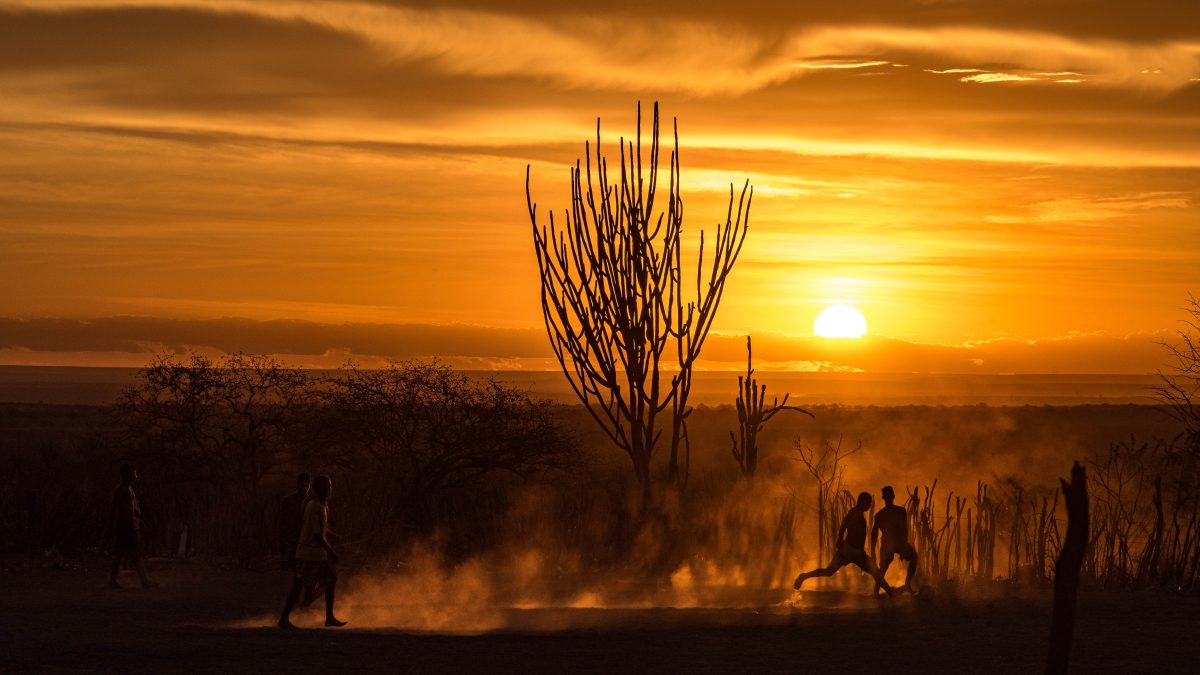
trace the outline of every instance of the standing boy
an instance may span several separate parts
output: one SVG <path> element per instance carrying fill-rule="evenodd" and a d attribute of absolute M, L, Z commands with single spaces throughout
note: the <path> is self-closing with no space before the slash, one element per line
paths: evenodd
<path fill-rule="evenodd" d="M 871 537 L 871 551 L 874 552 L 877 539 L 882 532 L 879 553 L 880 575 L 884 575 L 896 555 L 908 564 L 905 588 L 913 593 L 912 583 L 918 567 L 918 558 L 915 550 L 908 541 L 907 514 L 905 507 L 894 504 L 895 494 L 891 485 L 882 487 L 881 494 L 886 505 L 875 514 Z"/>

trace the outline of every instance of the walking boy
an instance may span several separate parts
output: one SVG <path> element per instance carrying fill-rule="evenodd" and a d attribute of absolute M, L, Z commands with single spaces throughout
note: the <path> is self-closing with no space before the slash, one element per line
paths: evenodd
<path fill-rule="evenodd" d="M 335 587 L 337 579 L 333 566 L 337 564 L 339 558 L 327 539 L 328 505 L 332 491 L 331 479 L 322 475 L 314 479 L 312 487 L 316 497 L 309 500 L 305 507 L 303 521 L 294 566 L 293 582 L 281 617 L 278 623 L 280 628 L 291 629 L 296 627 L 290 622 L 290 614 L 303 591 L 320 583 L 325 587 L 326 612 L 325 625 L 331 627 L 344 626 L 346 622 L 338 620 L 334 614 Z"/>

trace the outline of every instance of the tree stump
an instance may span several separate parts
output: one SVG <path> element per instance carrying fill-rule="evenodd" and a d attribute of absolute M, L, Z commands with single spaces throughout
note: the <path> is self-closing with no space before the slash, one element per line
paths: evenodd
<path fill-rule="evenodd" d="M 1070 651 L 1073 638 L 1074 622 L 1081 564 L 1084 558 L 1089 539 L 1089 519 L 1085 469 L 1076 461 L 1072 467 L 1070 483 L 1061 480 L 1068 516 L 1067 532 L 1055 566 L 1054 585 L 1054 600 L 1049 652 L 1045 671 L 1047 675 L 1067 674 Z"/>

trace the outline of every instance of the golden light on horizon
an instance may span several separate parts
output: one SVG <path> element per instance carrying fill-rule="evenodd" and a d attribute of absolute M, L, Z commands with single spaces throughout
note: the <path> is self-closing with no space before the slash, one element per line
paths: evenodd
<path fill-rule="evenodd" d="M 814 323 L 814 334 L 819 337 L 832 338 L 860 338 L 867 333 L 867 324 L 864 316 L 858 309 L 846 304 L 835 304 L 827 307 L 819 313 Z"/>

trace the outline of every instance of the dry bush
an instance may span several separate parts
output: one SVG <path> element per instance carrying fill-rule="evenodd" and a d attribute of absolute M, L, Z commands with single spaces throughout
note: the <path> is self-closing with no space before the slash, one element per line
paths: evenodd
<path fill-rule="evenodd" d="M 397 530 L 429 534 L 444 507 L 470 511 L 476 523 L 494 511 L 494 503 L 471 508 L 470 503 L 495 497 L 480 480 L 502 473 L 526 479 L 548 471 L 569 468 L 576 460 L 576 446 L 559 421 L 557 407 L 494 381 L 476 381 L 437 362 L 408 361 L 372 371 L 349 367 L 323 382 L 320 407 L 310 421 L 311 437 L 320 439 L 314 455 L 326 465 L 336 465 L 355 483 L 354 495 L 343 503 L 365 524 L 371 524 L 379 537 Z"/>
<path fill-rule="evenodd" d="M 1121 588 L 1145 588 L 1196 589 L 1200 563 L 1197 502 L 1190 482 L 1173 481 L 1165 487 L 1161 476 L 1180 457 L 1171 444 L 1160 442 L 1138 442 L 1132 438 L 1089 455 L 1088 490 L 1090 497 L 1090 538 L 1081 570 L 1086 582 Z M 999 489 L 980 481 L 973 502 L 949 494 L 940 513 L 934 506 L 937 482 L 909 491 L 910 535 L 921 559 L 921 576 L 926 582 L 941 583 L 956 579 L 994 580 L 998 578 L 1025 583 L 1044 583 L 1053 577 L 1053 565 L 1062 547 L 1065 518 L 1058 489 L 1029 486 L 1013 477 L 997 479 Z M 1002 558 L 997 559 L 997 543 L 1003 544 Z"/>
<path fill-rule="evenodd" d="M 1200 299 L 1190 293 L 1184 310 L 1185 316 L 1181 321 L 1182 326 L 1176 333 L 1175 340 L 1161 342 L 1170 355 L 1170 361 L 1165 370 L 1159 372 L 1160 383 L 1154 390 L 1156 396 L 1165 405 L 1168 412 L 1183 425 L 1184 431 L 1179 446 L 1179 450 L 1195 459 L 1200 458 Z"/>

